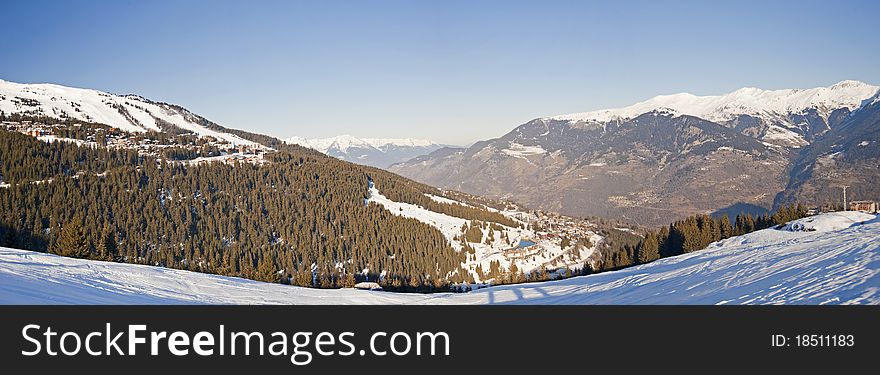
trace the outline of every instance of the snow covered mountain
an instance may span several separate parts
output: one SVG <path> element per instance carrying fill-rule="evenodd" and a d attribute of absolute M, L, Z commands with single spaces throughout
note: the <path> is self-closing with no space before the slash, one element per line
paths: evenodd
<path fill-rule="evenodd" d="M 828 130 L 834 122 L 838 122 L 844 112 L 850 112 L 861 106 L 862 102 L 876 94 L 880 87 L 853 80 L 845 80 L 831 86 L 806 89 L 764 90 L 757 88 L 743 88 L 727 94 L 715 96 L 698 96 L 688 93 L 657 96 L 627 107 L 555 116 L 546 119 L 565 121 L 575 124 L 603 124 L 630 120 L 642 114 L 654 111 L 664 111 L 677 115 L 689 115 L 735 128 L 744 133 L 743 122 L 756 121 L 761 126 L 750 127 L 751 134 L 773 144 L 798 148 L 810 142 L 815 135 Z"/>
<path fill-rule="evenodd" d="M 42 116 L 60 119 L 67 119 L 104 124 L 124 131 L 135 132 L 157 131 L 174 132 L 180 131 L 193 132 L 201 136 L 208 136 L 239 145 L 255 145 L 255 143 L 229 132 L 224 128 L 179 106 L 150 100 L 137 95 L 117 95 L 95 90 L 68 87 L 54 84 L 22 84 L 0 80 L 0 110 L 7 115 L 16 114 L 38 117 Z"/>
<path fill-rule="evenodd" d="M 855 200 L 880 198 L 880 184 L 875 183 L 880 177 L 880 92 L 876 95 L 864 101 L 862 106 L 821 137 L 802 149 L 791 169 L 789 182 L 784 191 L 776 198 L 778 204 L 797 200 L 822 202 L 840 195 L 840 186 L 849 186 L 848 194 Z M 835 199 L 828 203 L 837 203 Z"/>
<path fill-rule="evenodd" d="M 347 289 L 323 290 L 257 282 L 249 280 L 147 266 L 83 260 L 21 250 L 0 248 L 0 303 L 7 304 L 421 304 L 874 304 L 880 304 L 880 220 L 876 216 L 854 212 L 838 212 L 800 219 L 780 229 L 767 229 L 713 243 L 708 249 L 621 270 L 549 282 L 489 287 L 466 293 L 405 294 Z"/>
<path fill-rule="evenodd" d="M 428 140 L 407 138 L 358 138 L 348 135 L 342 135 L 336 137 L 313 139 L 307 139 L 295 136 L 284 140 L 287 144 L 295 144 L 314 149 L 324 154 L 355 163 L 385 168 L 393 164 L 405 161 L 421 155 L 425 155 L 445 146 Z"/>
<path fill-rule="evenodd" d="M 745 207 L 750 213 L 763 213 L 777 205 L 803 197 L 806 204 L 823 205 L 830 195 L 787 196 L 783 201 L 776 197 L 789 186 L 791 169 L 803 155 L 816 153 L 812 144 L 840 144 L 823 140 L 838 134 L 860 134 L 858 142 L 845 142 L 847 150 L 878 141 L 871 116 L 863 115 L 872 109 L 879 87 L 855 81 L 844 81 L 828 87 L 782 90 L 741 89 L 721 96 L 700 96 L 681 94 L 659 96 L 627 107 L 534 119 L 497 138 L 479 142 L 468 148 L 445 149 L 391 166 L 388 170 L 430 185 L 491 197 L 514 200 L 530 206 L 574 216 L 599 216 L 619 218 L 640 224 L 659 225 L 694 214 L 730 209 L 735 214 Z M 874 156 L 864 160 L 869 169 L 860 168 L 851 185 L 870 185 L 871 178 L 879 174 Z M 879 199 L 866 188 L 860 199 Z"/>

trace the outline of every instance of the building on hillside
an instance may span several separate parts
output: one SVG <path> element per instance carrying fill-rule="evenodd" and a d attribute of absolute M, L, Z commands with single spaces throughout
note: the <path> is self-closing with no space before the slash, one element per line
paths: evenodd
<path fill-rule="evenodd" d="M 849 209 L 852 211 L 859 211 L 871 213 L 877 213 L 877 203 L 873 201 L 867 200 L 861 200 L 859 201 L 851 201 Z"/>

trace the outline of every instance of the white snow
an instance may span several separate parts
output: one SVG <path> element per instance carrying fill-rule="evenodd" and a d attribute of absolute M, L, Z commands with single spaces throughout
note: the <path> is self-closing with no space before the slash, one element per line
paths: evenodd
<path fill-rule="evenodd" d="M 428 147 L 438 145 L 435 142 L 423 139 L 405 138 L 365 138 L 360 139 L 373 147 L 381 149 L 389 146 L 408 147 Z"/>
<path fill-rule="evenodd" d="M 539 145 L 533 146 L 524 145 L 514 142 L 510 142 L 509 148 L 500 150 L 507 155 L 517 157 L 525 157 L 533 155 L 538 155 L 547 153 L 548 152 Z"/>
<path fill-rule="evenodd" d="M 576 122 L 579 121 L 601 123 L 630 119 L 652 111 L 669 111 L 675 114 L 694 116 L 717 122 L 724 122 L 743 114 L 766 118 L 777 118 L 790 114 L 802 113 L 805 109 L 816 108 L 826 119 L 830 110 L 843 107 L 854 109 L 859 107 L 863 101 L 877 94 L 880 87 L 849 80 L 840 82 L 829 87 L 820 87 L 809 89 L 764 90 L 756 88 L 743 88 L 728 94 L 715 96 L 699 96 L 688 93 L 681 93 L 669 95 L 662 95 L 625 107 L 556 116 L 550 119 Z"/>
<path fill-rule="evenodd" d="M 370 182 L 368 201 L 379 204 L 392 213 L 401 216 L 409 218 L 414 218 L 422 222 L 435 227 L 440 230 L 452 246 L 457 250 L 461 250 L 461 245 L 459 241 L 454 240 L 454 236 L 461 233 L 461 229 L 464 224 L 468 223 L 468 220 L 439 213 L 428 210 L 420 206 L 402 202 L 395 202 L 382 195 L 372 182 Z"/>
<path fill-rule="evenodd" d="M 35 137 L 40 141 L 53 143 L 56 142 L 64 142 L 76 144 L 77 146 L 81 146 L 88 145 L 89 147 L 96 148 L 98 147 L 98 144 L 94 142 L 90 142 L 82 140 L 69 138 L 59 137 L 52 135 L 44 135 L 46 136 L 41 136 Z"/>
<path fill-rule="evenodd" d="M 185 163 L 191 165 L 209 164 L 219 162 L 231 162 L 237 159 L 242 162 L 252 161 L 260 165 L 266 161 L 263 158 L 264 154 L 257 155 L 238 153 L 233 153 L 231 154 L 225 154 L 217 156 L 201 157 L 183 161 Z"/>
<path fill-rule="evenodd" d="M 328 303 L 333 304 L 361 304 L 400 303 L 407 299 L 394 294 L 363 291 L 354 289 L 326 290 L 292 287 L 279 284 L 263 283 L 250 280 L 148 266 L 81 260 L 28 251 L 0 248 L 0 303 L 31 304 L 268 304 Z"/>
<path fill-rule="evenodd" d="M 531 230 L 511 227 L 496 224 L 492 239 L 489 244 L 486 243 L 489 235 L 489 230 L 483 230 L 483 235 L 479 242 L 467 242 L 474 251 L 462 265 L 478 282 L 491 282 L 491 280 L 482 280 L 476 271 L 477 265 L 481 266 L 484 272 L 489 272 L 491 261 L 497 261 L 504 270 L 509 269 L 511 264 L 515 263 L 518 269 L 528 273 L 544 265 L 560 267 L 573 266 L 581 266 L 592 254 L 596 246 L 603 238 L 595 233 L 590 237 L 594 247 L 580 249 L 572 259 L 566 251 L 571 249 L 562 249 L 556 241 L 537 239 L 537 234 Z M 416 219 L 439 230 L 455 250 L 462 251 L 461 240 L 455 240 L 456 236 L 463 237 L 462 228 L 465 224 L 469 226 L 473 225 L 472 221 L 428 210 L 423 207 L 412 204 L 392 201 L 380 193 L 371 181 L 368 202 L 374 202 L 381 205 L 393 214 Z M 531 240 L 541 245 L 528 251 L 522 252 L 512 251 L 521 240 Z M 462 203 L 446 198 L 429 195 L 433 200 L 445 203 Z M 515 219 L 521 212 L 502 212 L 506 216 Z M 505 236 L 510 242 L 504 241 Z"/>
<path fill-rule="evenodd" d="M 782 144 L 797 148 L 803 147 L 809 143 L 803 137 L 791 130 L 775 125 L 771 125 L 767 128 L 766 132 L 762 138 L 764 140 L 773 142 L 775 144 Z"/>
<path fill-rule="evenodd" d="M 285 143 L 298 145 L 314 149 L 322 153 L 326 153 L 331 150 L 337 150 L 341 152 L 347 152 L 349 148 L 355 147 L 358 148 L 375 149 L 378 151 L 383 151 L 392 146 L 401 147 L 428 147 L 438 145 L 438 144 L 429 140 L 408 138 L 358 138 L 347 134 L 333 137 L 308 139 L 296 136 L 284 139 Z"/>
<path fill-rule="evenodd" d="M 68 118 L 82 121 L 99 123 L 130 132 L 142 132 L 150 130 L 160 130 L 159 122 L 164 121 L 186 130 L 194 132 L 202 136 L 210 136 L 239 145 L 255 145 L 255 143 L 232 134 L 219 132 L 209 129 L 194 122 L 192 114 L 185 110 L 181 111 L 166 108 L 135 95 L 120 96 L 95 90 L 68 87 L 52 84 L 22 84 L 0 80 L 0 110 L 8 114 L 15 113 L 28 113 L 57 118 Z M 129 119 L 122 112 L 129 113 Z"/>
<path fill-rule="evenodd" d="M 622 270 L 556 281 L 484 288 L 468 293 L 404 294 L 346 289 L 322 290 L 256 282 L 242 279 L 145 266 L 81 260 L 28 251 L 0 248 L 0 304 L 163 304 L 168 303 L 279 304 L 880 304 L 880 218 L 851 211 L 801 219 L 810 222 L 816 230 L 811 232 L 768 229 L 714 243 L 708 249 Z"/>
<path fill-rule="evenodd" d="M 457 201 L 444 197 L 434 195 L 430 194 L 423 194 L 426 196 L 433 200 L 433 201 L 444 204 L 457 204 L 466 206 L 470 206 L 470 205 Z"/>

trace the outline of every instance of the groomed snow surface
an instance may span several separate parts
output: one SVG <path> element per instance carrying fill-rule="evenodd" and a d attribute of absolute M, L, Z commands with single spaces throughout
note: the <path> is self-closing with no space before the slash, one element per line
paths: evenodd
<path fill-rule="evenodd" d="M 705 250 L 622 270 L 557 281 L 486 288 L 467 293 L 407 294 L 349 289 L 323 290 L 264 283 L 234 278 L 145 266 L 81 260 L 28 251 L 0 248 L 0 303 L 11 304 L 322 304 L 880 304 L 880 220 L 876 216 L 854 212 L 840 212 L 802 219 L 780 230 L 768 229 L 718 242 Z"/>

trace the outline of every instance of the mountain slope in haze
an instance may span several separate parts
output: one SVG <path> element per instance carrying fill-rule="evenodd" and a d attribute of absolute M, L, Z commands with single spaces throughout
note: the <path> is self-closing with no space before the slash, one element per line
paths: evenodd
<path fill-rule="evenodd" d="M 349 135 L 341 135 L 336 137 L 315 139 L 307 139 L 295 136 L 284 140 L 287 144 L 295 144 L 314 149 L 324 154 L 355 163 L 382 168 L 386 168 L 393 164 L 409 160 L 415 157 L 430 153 L 445 146 L 428 140 L 405 138 L 356 138 Z"/>
<path fill-rule="evenodd" d="M 444 149 L 389 167 L 391 171 L 432 185 L 492 197 L 516 200 L 530 206 L 576 216 L 606 216 L 648 225 L 661 225 L 688 215 L 738 207 L 772 208 L 778 201 L 776 195 L 788 187 L 790 170 L 806 147 L 828 135 L 832 129 L 840 127 L 859 111 L 864 100 L 877 93 L 878 87 L 854 81 L 844 81 L 831 86 L 804 90 L 778 90 L 742 89 L 726 95 L 703 97 L 685 94 L 659 96 L 629 107 L 534 119 L 499 138 L 478 142 L 466 149 Z"/>
<path fill-rule="evenodd" d="M 0 248 L 0 304 L 400 304 L 880 304 L 880 221 L 874 216 L 850 211 L 799 219 L 800 225 L 787 225 L 784 230 L 768 229 L 714 243 L 708 249 L 621 270 L 555 281 L 484 288 L 467 293 L 409 294 L 364 291 L 352 289 L 318 290 L 154 267 L 72 259 L 28 251 Z M 807 227 L 811 231 L 791 231 Z"/>

